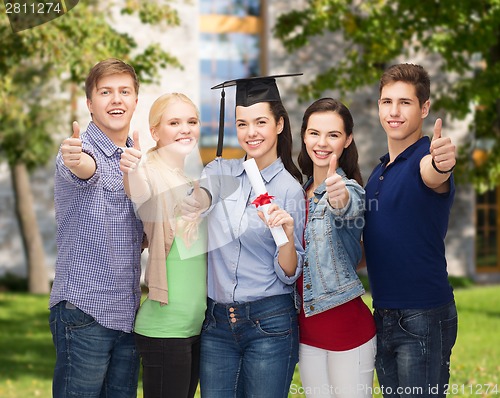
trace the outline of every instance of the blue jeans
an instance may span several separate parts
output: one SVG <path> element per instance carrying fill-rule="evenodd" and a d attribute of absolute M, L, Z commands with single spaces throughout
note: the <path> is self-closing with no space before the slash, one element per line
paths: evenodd
<path fill-rule="evenodd" d="M 209 299 L 201 337 L 201 356 L 200 385 L 203 398 L 233 398 L 237 397 L 260 398 L 287 398 L 295 367 L 298 361 L 298 326 L 297 315 L 292 296 L 287 294 L 245 303 L 219 304 Z"/>
<path fill-rule="evenodd" d="M 455 301 L 435 309 L 419 310 L 412 309 L 404 310 L 393 310 L 375 309 L 374 316 L 377 329 L 377 351 L 375 364 L 378 378 L 384 397 L 445 397 L 445 389 L 450 377 L 450 363 L 451 351 L 456 341 L 458 324 Z"/>
<path fill-rule="evenodd" d="M 133 334 L 105 328 L 96 322 L 93 317 L 85 313 L 67 301 L 63 301 L 51 308 L 49 319 L 50 326 L 56 351 L 56 361 L 53 380 L 53 398 L 77 397 L 94 398 L 132 398 L 137 396 L 137 388 L 139 372 L 139 356 L 135 346 Z"/>

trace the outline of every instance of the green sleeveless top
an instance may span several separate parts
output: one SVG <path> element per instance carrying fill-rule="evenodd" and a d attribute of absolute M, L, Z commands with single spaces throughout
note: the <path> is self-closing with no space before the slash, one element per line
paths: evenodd
<path fill-rule="evenodd" d="M 168 281 L 168 304 L 162 306 L 156 301 L 145 299 L 137 313 L 134 331 L 142 335 L 155 338 L 186 338 L 195 336 L 200 334 L 206 307 L 206 273 L 206 256 L 204 248 L 205 237 L 196 240 L 191 248 L 186 248 L 181 238 L 177 237 L 173 241 L 172 246 L 166 261 L 166 269 Z M 186 258 L 182 255 L 187 253 L 202 253 Z"/>

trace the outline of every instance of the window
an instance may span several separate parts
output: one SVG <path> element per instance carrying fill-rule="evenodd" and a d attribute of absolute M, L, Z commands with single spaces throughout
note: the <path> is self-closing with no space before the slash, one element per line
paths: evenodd
<path fill-rule="evenodd" d="M 500 187 L 496 187 L 498 189 L 489 191 L 483 194 L 478 194 L 476 200 L 476 267 L 479 272 L 495 272 L 500 271 L 500 258 L 499 254 L 500 246 L 500 215 L 498 209 L 500 202 Z"/>
<path fill-rule="evenodd" d="M 202 157 L 209 156 L 213 159 L 217 142 L 219 120 L 220 98 L 220 90 L 211 90 L 210 88 L 227 80 L 261 75 L 261 42 L 262 22 L 260 0 L 200 0 L 200 97 L 201 101 L 200 106 L 202 125 L 201 137 Z M 224 153 L 226 157 L 227 148 L 238 147 L 235 128 L 234 112 L 235 102 L 235 87 L 226 88 L 226 114 L 225 118 Z M 210 149 L 210 154 L 206 151 L 202 148 Z"/>

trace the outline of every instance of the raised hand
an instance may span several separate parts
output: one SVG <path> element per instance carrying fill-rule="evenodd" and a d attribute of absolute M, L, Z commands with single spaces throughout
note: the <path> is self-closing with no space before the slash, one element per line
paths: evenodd
<path fill-rule="evenodd" d="M 337 174 L 336 170 L 338 166 L 337 157 L 334 153 L 330 160 L 329 168 L 327 172 L 327 177 L 325 180 L 326 189 L 328 197 L 328 201 L 333 208 L 340 209 L 344 207 L 347 203 L 349 198 L 349 194 L 346 188 L 345 182 L 341 176 Z"/>
<path fill-rule="evenodd" d="M 82 158 L 82 141 L 80 138 L 80 128 L 78 122 L 74 121 L 72 125 L 73 133 L 71 137 L 67 138 L 62 142 L 61 147 L 61 153 L 63 161 L 66 167 L 70 169 L 80 165 Z"/>
<path fill-rule="evenodd" d="M 456 163 L 456 149 L 450 138 L 442 136 L 442 121 L 439 117 L 434 124 L 434 133 L 430 147 L 430 153 L 435 166 L 439 172 L 446 173 L 452 170 Z"/>
<path fill-rule="evenodd" d="M 120 164 L 120 169 L 124 174 L 128 174 L 135 171 L 141 160 L 142 154 L 139 139 L 139 134 L 136 130 L 133 133 L 133 138 L 134 144 L 132 148 L 126 148 L 121 155 Z"/>

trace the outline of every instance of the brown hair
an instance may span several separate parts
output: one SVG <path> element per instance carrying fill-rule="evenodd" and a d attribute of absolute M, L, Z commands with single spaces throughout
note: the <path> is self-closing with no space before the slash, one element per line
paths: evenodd
<path fill-rule="evenodd" d="M 85 90 L 87 99 L 91 99 L 93 89 L 97 87 L 98 81 L 104 77 L 117 74 L 127 74 L 131 76 L 134 82 L 135 93 L 138 94 L 139 90 L 139 81 L 134 69 L 132 66 L 116 58 L 110 58 L 96 64 L 91 70 L 88 75 L 85 82 Z"/>
<path fill-rule="evenodd" d="M 269 103 L 270 109 L 277 123 L 283 117 L 284 124 L 283 131 L 278 135 L 277 150 L 277 156 L 280 157 L 286 170 L 302 184 L 303 178 L 302 174 L 293 161 L 292 156 L 292 136 L 289 116 L 282 102 L 278 101 L 272 101 L 267 103 Z"/>
<path fill-rule="evenodd" d="M 411 84 L 415 87 L 416 96 L 418 97 L 420 108 L 430 97 L 430 79 L 428 73 L 422 66 L 418 65 L 405 63 L 406 64 L 397 64 L 390 67 L 384 72 L 380 80 L 379 87 L 379 95 L 381 95 L 383 87 L 388 84 L 400 81 Z"/>
<path fill-rule="evenodd" d="M 354 124 L 352 116 L 348 108 L 341 102 L 332 98 L 321 98 L 310 105 L 306 110 L 303 117 L 301 128 L 301 150 L 298 157 L 298 163 L 303 173 L 309 178 L 313 175 L 313 163 L 307 152 L 306 147 L 304 142 L 304 138 L 310 116 L 315 113 L 322 112 L 333 112 L 339 115 L 343 121 L 345 132 L 348 137 L 352 135 Z M 353 179 L 363 186 L 363 182 L 358 162 L 358 151 L 353 137 L 351 144 L 345 149 L 338 160 L 338 164 L 346 174 L 349 179 Z"/>

